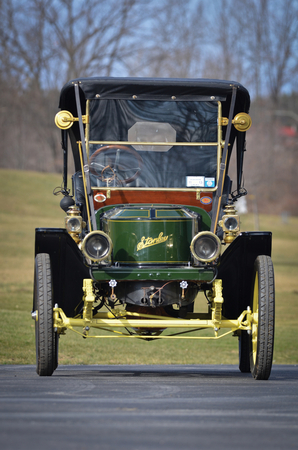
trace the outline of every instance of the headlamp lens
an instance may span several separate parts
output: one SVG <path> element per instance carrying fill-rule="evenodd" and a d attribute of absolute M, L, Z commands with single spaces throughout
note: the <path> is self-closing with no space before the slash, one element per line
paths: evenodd
<path fill-rule="evenodd" d="M 208 262 L 212 261 L 218 257 L 220 252 L 220 248 L 221 246 L 219 238 L 211 232 L 202 232 L 195 236 L 192 241 L 191 246 L 191 250 L 194 257 L 200 261 L 204 262 Z"/>
<path fill-rule="evenodd" d="M 82 244 L 82 250 L 85 256 L 94 261 L 100 261 L 109 257 L 112 249 L 112 244 L 111 240 L 108 235 L 103 232 L 99 231 L 95 231 L 88 234 L 85 238 Z"/>
<path fill-rule="evenodd" d="M 76 217 L 71 217 L 73 218 L 68 219 L 66 225 L 68 232 L 73 233 L 80 233 L 81 231 L 81 221 L 80 219 Z"/>
<path fill-rule="evenodd" d="M 238 229 L 238 223 L 237 218 L 236 218 L 232 216 L 231 217 L 227 217 L 224 221 L 224 226 L 227 231 L 233 231 L 237 229 Z"/>

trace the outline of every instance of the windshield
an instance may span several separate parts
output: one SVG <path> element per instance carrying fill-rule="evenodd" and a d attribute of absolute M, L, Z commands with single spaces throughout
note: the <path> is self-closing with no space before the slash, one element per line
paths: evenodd
<path fill-rule="evenodd" d="M 217 164 L 219 143 L 218 122 L 219 102 L 189 101 L 119 100 L 90 100 L 88 105 L 89 117 L 87 148 L 89 155 L 89 161 L 92 185 L 112 187 L 114 186 L 160 188 L 215 188 L 217 178 Z"/>

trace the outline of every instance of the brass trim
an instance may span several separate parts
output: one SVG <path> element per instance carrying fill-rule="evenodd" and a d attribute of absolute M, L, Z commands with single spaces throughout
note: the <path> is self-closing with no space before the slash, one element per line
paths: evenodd
<path fill-rule="evenodd" d="M 204 232 L 200 232 L 194 236 L 191 242 L 190 246 L 191 252 L 195 259 L 202 262 L 210 262 L 215 260 L 220 255 L 221 247 L 221 242 L 217 235 L 209 231 L 202 231 Z M 218 248 L 216 253 L 214 257 L 210 258 L 198 258 L 194 250 L 194 245 L 198 238 L 202 237 L 200 236 L 211 236 L 216 240 L 218 244 Z"/>
<path fill-rule="evenodd" d="M 245 132 L 246 131 L 250 128 L 252 124 L 252 120 L 250 116 L 246 113 L 242 112 L 236 115 L 232 121 L 232 123 L 237 130 L 241 132 Z M 229 119 L 225 117 L 221 117 L 218 123 L 222 126 L 227 126 L 229 122 Z"/>
<path fill-rule="evenodd" d="M 222 128 L 221 124 L 222 114 L 222 105 L 220 101 L 218 101 L 218 118 L 217 137 L 218 142 L 217 145 L 217 172 L 216 189 L 217 191 L 219 177 L 220 169 L 220 165 L 222 158 Z"/>
<path fill-rule="evenodd" d="M 250 116 L 246 113 L 242 112 L 236 115 L 232 121 L 232 122 L 234 126 L 238 131 L 243 132 L 247 131 L 251 126 L 252 124 L 252 120 Z"/>
<path fill-rule="evenodd" d="M 141 211 L 141 209 L 137 209 L 139 210 L 134 210 L 136 213 L 133 215 L 119 217 L 118 219 L 108 219 L 109 221 L 113 221 L 117 220 L 121 222 L 121 221 L 125 220 L 126 221 L 130 221 L 130 219 L 134 219 L 138 218 L 143 219 L 149 219 L 150 217 L 150 210 L 146 211 L 147 213 L 147 215 L 141 216 L 142 215 L 137 215 L 137 211 Z M 128 211 L 127 209 L 123 209 L 122 212 L 127 211 Z"/>
<path fill-rule="evenodd" d="M 136 145 L 153 146 L 151 145 L 158 146 L 212 146 L 216 147 L 218 144 L 218 142 L 164 142 L 151 142 L 145 141 L 147 142 L 133 141 L 89 141 L 90 144 L 109 145 Z"/>
<path fill-rule="evenodd" d="M 228 118 L 224 117 L 221 117 L 221 118 L 220 122 L 219 122 L 221 126 L 227 126 L 228 124 Z"/>
<path fill-rule="evenodd" d="M 169 218 L 175 220 L 175 216 L 176 218 L 176 220 L 191 219 L 189 220 L 193 219 L 193 218 L 189 212 L 185 211 L 186 210 L 182 207 L 181 207 L 178 206 L 171 209 L 157 207 L 155 210 L 155 218 L 163 219 L 167 219 Z M 175 211 L 179 211 L 184 210 L 185 214 L 185 216 L 180 215 L 174 216 L 164 216 L 157 214 L 160 213 L 166 213 L 172 210 Z M 188 217 L 187 215 L 188 213 Z"/>
<path fill-rule="evenodd" d="M 89 230 L 91 230 L 91 217 L 90 213 L 88 197 L 87 192 L 87 187 L 85 175 L 83 160 L 82 149 L 81 143 L 79 143 L 79 151 L 80 159 L 82 174 L 83 179 L 84 191 L 86 202 L 87 218 L 89 226 Z"/>
<path fill-rule="evenodd" d="M 125 221 L 125 223 L 136 223 L 145 222 L 152 223 L 152 219 L 148 219 L 145 217 L 143 221 L 141 217 L 139 220 L 129 220 L 129 218 L 117 219 L 107 219 L 109 223 L 114 222 L 121 222 Z M 154 219 L 154 223 L 164 223 L 166 220 L 166 223 L 173 222 L 173 223 L 189 221 L 193 219 L 186 217 L 184 218 L 179 218 L 175 219 L 171 218 L 172 219 L 164 218 Z"/>
<path fill-rule="evenodd" d="M 168 266 L 174 265 L 181 264 L 187 265 L 189 262 L 189 260 L 170 261 L 165 261 L 164 259 L 156 260 L 147 260 L 149 259 L 143 260 L 133 261 L 127 260 L 125 261 L 116 259 L 118 260 L 115 260 L 119 263 L 124 265 L 124 264 L 133 266 L 143 264 L 165 264 Z"/>
<path fill-rule="evenodd" d="M 89 153 L 90 155 L 89 145 L 90 127 L 89 118 L 86 124 L 85 131 L 86 146 L 86 150 L 88 163 L 89 165 Z M 90 117 L 89 114 L 90 100 L 87 100 L 86 103 L 86 115 L 88 118 Z"/>
<path fill-rule="evenodd" d="M 58 128 L 63 129 L 67 129 L 71 128 L 74 122 L 78 122 L 80 118 L 75 118 L 70 111 L 64 110 L 60 110 L 55 116 L 55 123 Z M 82 115 L 82 120 L 84 124 L 88 124 L 89 122 L 89 115 Z"/>
<path fill-rule="evenodd" d="M 111 192 L 114 191 L 124 191 L 128 190 L 135 191 L 156 191 L 158 192 L 163 191 L 167 191 L 172 192 L 170 191 L 181 192 L 192 192 L 196 193 L 197 192 L 197 188 L 166 188 L 156 187 L 152 188 L 140 187 L 108 187 L 108 189 L 105 185 L 104 187 L 98 186 L 92 186 L 91 189 L 94 190 L 106 190 L 107 192 L 107 198 L 111 198 Z M 213 192 L 217 190 L 217 185 L 213 188 L 199 188 L 204 192 Z"/>

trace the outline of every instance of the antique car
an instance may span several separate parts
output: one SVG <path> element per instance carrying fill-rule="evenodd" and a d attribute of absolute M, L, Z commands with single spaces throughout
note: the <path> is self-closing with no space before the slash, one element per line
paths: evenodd
<path fill-rule="evenodd" d="M 250 372 L 255 379 L 269 379 L 272 363 L 274 331 L 274 276 L 271 258 L 272 232 L 240 232 L 240 220 L 235 207 L 239 198 L 247 193 L 243 185 L 243 161 L 246 148 L 246 131 L 251 127 L 249 92 L 238 82 L 202 79 L 111 78 L 97 77 L 72 80 L 62 88 L 55 123 L 60 128 L 64 164 L 60 206 L 66 213 L 64 228 L 36 228 L 34 295 L 32 316 L 35 321 L 37 374 L 50 377 L 58 365 L 58 341 L 69 329 L 84 337 L 140 339 L 150 341 L 158 339 L 221 339 L 231 334 L 239 340 L 239 367 L 241 372 Z M 72 187 L 68 187 L 68 157 L 71 149 L 74 165 Z M 233 184 L 228 172 L 233 154 L 235 179 Z"/>

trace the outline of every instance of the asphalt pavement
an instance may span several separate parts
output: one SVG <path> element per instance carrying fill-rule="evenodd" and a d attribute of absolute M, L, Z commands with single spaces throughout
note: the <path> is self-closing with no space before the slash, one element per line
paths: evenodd
<path fill-rule="evenodd" d="M 298 366 L 274 366 L 269 381 L 256 381 L 248 374 L 241 374 L 236 366 L 187 365 L 159 366 L 136 365 L 122 366 L 60 366 L 51 377 L 38 377 L 33 366 L 1 365 L 0 371 L 0 450 L 45 450 L 58 448 L 76 450 L 94 449 L 107 450 L 129 450 L 250 449 L 298 449 Z"/>

